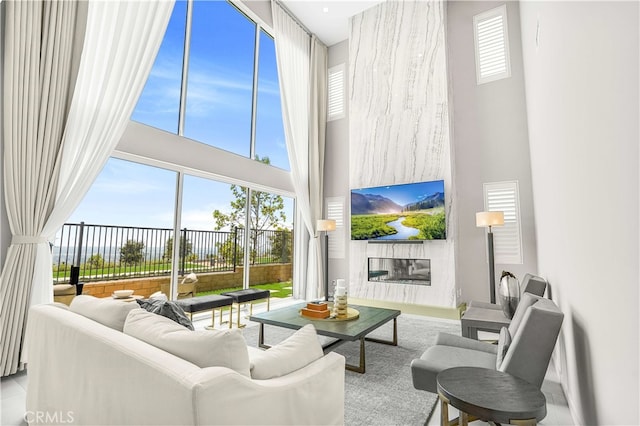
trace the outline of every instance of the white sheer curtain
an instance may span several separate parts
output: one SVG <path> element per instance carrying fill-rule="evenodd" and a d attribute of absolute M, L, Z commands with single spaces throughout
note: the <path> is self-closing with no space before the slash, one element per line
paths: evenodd
<path fill-rule="evenodd" d="M 1 368 L 3 376 L 15 373 L 18 369 L 28 306 L 52 300 L 52 258 L 48 242 L 76 207 L 104 165 L 123 132 L 148 75 L 161 42 L 173 7 L 173 1 L 152 1 L 89 2 L 83 49 L 76 82 L 60 89 L 59 82 L 70 78 L 67 69 L 54 66 L 42 67 L 38 58 L 57 57 L 70 48 L 72 41 L 59 39 L 58 34 L 68 31 L 69 22 L 63 23 L 46 9 L 77 2 L 7 2 L 6 19 L 8 37 L 5 45 L 4 170 L 7 211 L 13 237 L 2 272 L 2 301 L 1 330 L 3 338 Z M 64 125 L 63 129 L 50 124 L 53 116 Z M 67 115 L 68 95 L 73 89 L 73 97 Z M 42 46 L 37 42 L 42 35 Z"/>
<path fill-rule="evenodd" d="M 310 66 L 309 115 L 309 133 L 308 137 L 309 155 L 309 196 L 314 228 L 316 228 L 317 219 L 323 219 L 323 182 L 325 150 L 325 136 L 327 116 L 327 48 L 314 34 L 311 38 Z M 323 262 L 329 262 L 328 258 L 324 260 L 324 252 L 322 248 L 323 239 L 315 237 L 316 251 L 316 261 L 319 266 L 317 271 L 319 291 L 311 298 L 324 297 L 324 280 L 329 278 L 324 276 Z"/>
<path fill-rule="evenodd" d="M 314 41 L 313 56 L 324 54 L 324 63 L 312 58 L 311 38 L 288 14 L 277 2 L 272 1 L 272 10 L 277 63 L 282 100 L 283 117 L 286 141 L 296 195 L 298 232 L 296 233 L 295 246 L 296 253 L 294 265 L 294 297 L 308 300 L 317 298 L 323 294 L 322 287 L 323 279 L 321 242 L 316 232 L 316 221 L 322 217 L 322 185 L 324 161 L 324 131 L 326 124 L 326 106 L 319 108 L 310 106 L 317 101 L 318 85 L 318 71 L 311 71 L 311 67 L 324 66 L 320 73 L 324 75 L 326 93 L 326 48 L 318 41 Z M 325 109 L 325 120 L 319 118 L 321 109 Z M 313 110 L 314 117 L 310 118 Z"/>

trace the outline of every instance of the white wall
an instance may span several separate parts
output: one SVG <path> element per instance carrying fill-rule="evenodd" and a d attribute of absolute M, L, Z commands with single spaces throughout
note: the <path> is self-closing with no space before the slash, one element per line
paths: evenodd
<path fill-rule="evenodd" d="M 341 238 L 345 248 L 345 255 L 341 258 L 332 258 L 330 254 L 329 265 L 329 282 L 338 278 L 346 279 L 349 275 L 349 243 L 350 239 L 349 206 L 349 170 L 350 166 L 349 151 L 349 97 L 345 94 L 345 118 L 329 121 L 326 130 L 326 148 L 324 172 L 324 197 L 343 197 L 345 205 L 345 231 Z M 341 64 L 345 64 L 345 93 L 349 94 L 349 82 L 347 77 L 349 65 L 349 44 L 346 40 L 328 48 L 328 66 L 332 67 Z M 330 233 L 329 238 L 338 238 L 338 233 Z"/>
<path fill-rule="evenodd" d="M 452 97 L 452 116 L 456 193 L 459 219 L 456 262 L 456 286 L 461 289 L 461 301 L 475 300 L 490 301 L 488 273 L 486 232 L 475 225 L 475 213 L 484 210 L 483 182 L 518 181 L 520 199 L 523 264 L 495 264 L 497 284 L 502 270 L 511 271 L 521 280 L 526 272 L 536 273 L 537 263 L 529 150 L 520 31 L 519 6 L 517 2 L 506 2 L 511 61 L 511 77 L 479 85 L 476 82 L 473 16 L 501 5 L 505 1 L 455 1 L 447 3 L 447 44 L 448 64 Z"/>
<path fill-rule="evenodd" d="M 639 259 L 639 119 L 639 2 L 528 2 L 521 2 L 522 37 L 538 252 L 539 273 L 550 282 L 553 298 L 566 314 L 556 356 L 563 383 L 576 424 L 637 424 L 639 417 L 639 317 L 638 313 Z"/>

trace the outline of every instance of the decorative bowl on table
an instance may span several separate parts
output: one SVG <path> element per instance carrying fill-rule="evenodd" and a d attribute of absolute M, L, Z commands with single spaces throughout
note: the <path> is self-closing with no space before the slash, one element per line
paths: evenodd
<path fill-rule="evenodd" d="M 128 298 L 132 296 L 134 292 L 134 290 L 115 290 L 113 293 L 113 297 L 119 299 L 124 298 Z"/>

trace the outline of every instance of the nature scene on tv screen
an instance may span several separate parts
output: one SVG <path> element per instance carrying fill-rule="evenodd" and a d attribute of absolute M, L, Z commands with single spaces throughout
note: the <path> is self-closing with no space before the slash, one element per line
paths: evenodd
<path fill-rule="evenodd" d="M 446 232 L 444 190 L 444 181 L 435 181 L 355 189 L 351 190 L 351 240 L 435 240 L 446 239 Z"/>

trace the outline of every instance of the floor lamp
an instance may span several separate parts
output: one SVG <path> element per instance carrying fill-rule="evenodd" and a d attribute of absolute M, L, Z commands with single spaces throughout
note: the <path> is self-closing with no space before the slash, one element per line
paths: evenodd
<path fill-rule="evenodd" d="M 322 219 L 317 221 L 317 232 L 325 232 L 324 257 L 324 289 L 325 301 L 328 301 L 328 232 L 336 230 L 336 221 L 332 219 Z"/>
<path fill-rule="evenodd" d="M 488 211 L 486 212 L 480 212 L 476 213 L 476 226 L 481 227 L 488 228 L 487 239 L 488 252 L 489 274 L 490 296 L 490 300 L 493 305 L 496 301 L 495 294 L 495 277 L 494 252 L 492 226 L 500 226 L 504 225 L 504 212 L 500 211 Z"/>

